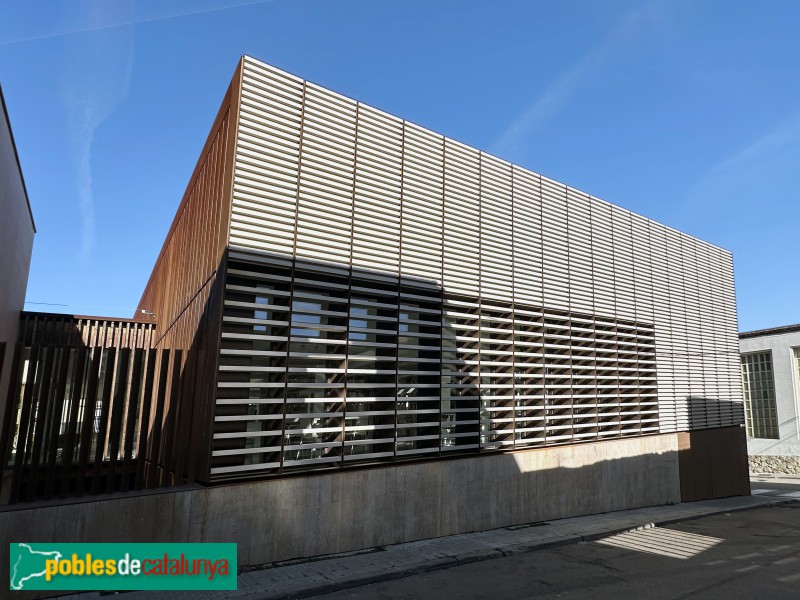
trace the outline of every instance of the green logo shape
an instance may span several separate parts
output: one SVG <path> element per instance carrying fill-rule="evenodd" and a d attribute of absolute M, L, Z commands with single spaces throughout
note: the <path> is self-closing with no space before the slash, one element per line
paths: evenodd
<path fill-rule="evenodd" d="M 78 591 L 115 590 L 237 590 L 237 545 L 232 543 L 31 543 L 11 543 L 9 548 L 10 566 L 10 590 L 71 590 Z"/>

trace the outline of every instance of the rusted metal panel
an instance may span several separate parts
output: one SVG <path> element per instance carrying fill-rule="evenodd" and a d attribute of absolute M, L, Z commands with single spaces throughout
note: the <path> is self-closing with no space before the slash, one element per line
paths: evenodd
<path fill-rule="evenodd" d="M 681 501 L 691 501 L 745 495 L 750 495 L 750 488 L 745 430 L 741 427 L 727 427 L 678 433 Z"/>
<path fill-rule="evenodd" d="M 227 243 L 227 225 L 230 209 L 230 185 L 224 180 L 232 170 L 231 136 L 235 134 L 231 124 L 231 98 L 237 94 L 238 82 L 234 80 L 228 90 L 153 270 L 137 309 L 136 320 L 159 323 L 156 346 L 189 348 L 197 334 L 198 316 L 187 310 L 213 277 L 222 259 Z"/>
<path fill-rule="evenodd" d="M 241 84 L 241 64 L 227 91 L 137 309 L 136 320 L 157 323 L 156 333 L 152 341 L 152 348 L 178 350 L 179 364 L 169 363 L 171 388 L 163 388 L 161 379 L 157 377 L 154 393 L 167 403 L 166 407 L 157 403 L 150 409 L 149 417 L 154 424 L 148 433 L 148 449 L 160 448 L 157 453 L 169 466 L 167 472 L 149 462 L 144 468 L 147 486 L 209 480 L 210 442 L 215 397 L 222 302 L 222 292 L 219 271 L 224 268 L 228 238 L 237 129 L 237 118 Z"/>

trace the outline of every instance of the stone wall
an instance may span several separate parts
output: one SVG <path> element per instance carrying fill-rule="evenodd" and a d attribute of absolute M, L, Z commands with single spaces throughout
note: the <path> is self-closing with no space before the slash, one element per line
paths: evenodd
<path fill-rule="evenodd" d="M 749 467 L 749 471 L 754 474 L 761 473 L 794 474 L 800 475 L 800 456 L 761 455 L 752 455 L 748 457 Z"/>

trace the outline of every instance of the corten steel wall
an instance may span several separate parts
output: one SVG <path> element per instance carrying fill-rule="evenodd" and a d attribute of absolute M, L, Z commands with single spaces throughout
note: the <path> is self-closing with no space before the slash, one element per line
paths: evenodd
<path fill-rule="evenodd" d="M 681 498 L 683 502 L 742 495 L 750 495 L 750 483 L 748 469 L 746 435 L 743 427 L 728 427 L 682 432 L 678 433 L 680 486 Z"/>
<path fill-rule="evenodd" d="M 239 74 L 238 70 L 227 91 L 138 307 L 134 318 L 158 323 L 153 347 L 183 349 L 185 358 L 181 367 L 180 404 L 192 410 L 179 415 L 185 443 L 181 447 L 179 461 L 187 469 L 178 480 L 206 481 L 208 477 L 210 423 L 213 418 L 213 406 L 220 332 L 219 328 L 230 211 L 230 201 L 236 121 L 233 107 L 238 106 Z M 167 405 L 165 415 L 171 411 Z M 194 457 L 191 461 L 184 454 Z"/>
<path fill-rule="evenodd" d="M 283 472 L 289 422 L 264 407 L 278 400 L 269 390 L 284 387 L 289 398 L 294 381 L 336 391 L 317 414 L 293 414 L 301 437 L 322 423 L 335 437 L 302 438 L 293 446 L 300 460 L 331 458 L 331 446 L 364 443 L 348 437 L 348 381 L 364 375 L 351 360 L 352 334 L 379 335 L 353 323 L 351 298 L 370 285 L 354 273 L 369 270 L 376 289 L 387 285 L 396 314 L 366 320 L 390 319 L 395 325 L 394 388 L 404 390 L 401 377 L 441 377 L 439 388 L 457 396 L 458 381 L 468 381 L 481 405 L 464 408 L 477 413 L 481 451 L 643 434 L 741 425 L 742 417 L 732 260 L 729 252 L 247 57 L 243 61 L 228 255 L 237 262 L 237 278 L 225 305 L 250 311 L 249 317 L 231 310 L 223 324 L 223 359 L 228 338 L 249 326 L 251 339 L 264 341 L 249 364 L 239 356 L 221 366 L 215 444 L 219 476 L 263 469 Z M 437 337 L 424 329 L 438 325 L 443 357 L 407 359 L 416 366 L 407 373 L 400 365 L 403 334 Z M 294 369 L 292 343 L 305 343 L 300 358 L 310 357 L 309 325 L 347 350 L 313 367 L 298 360 Z M 410 448 L 425 453 L 423 435 L 415 432 Z M 450 422 L 432 423 L 441 444 Z M 418 419 L 424 399 L 413 403 L 411 419 Z M 228 443 L 236 435 L 249 441 L 237 449 Z M 400 398 L 394 398 L 394 427 L 401 413 Z M 326 293 L 310 297 L 315 280 Z M 437 363 L 436 371 L 422 369 L 425 359 Z M 312 393 L 300 403 L 321 404 Z M 318 342 L 317 355 L 324 356 L 327 342 Z M 369 376 L 380 376 L 385 369 L 367 369 Z M 277 430 L 263 423 L 278 416 Z M 238 418 L 241 431 L 225 429 Z M 224 463 L 237 453 L 244 463 Z M 278 441 L 265 448 L 264 435 Z"/>
<path fill-rule="evenodd" d="M 2 109 L 0 116 L 0 405 L 5 404 L 10 376 L 13 349 L 8 346 L 16 341 L 19 322 L 19 315 L 24 305 L 35 227 L 19 162 L 3 94 L 0 87 L 0 102 Z M 0 406 L 0 414 L 5 413 Z"/>
<path fill-rule="evenodd" d="M 216 280 L 216 275 L 227 244 L 230 203 L 226 180 L 231 170 L 231 141 L 234 135 L 235 119 L 231 119 L 232 97 L 235 105 L 238 81 L 235 77 L 224 98 L 187 188 L 137 308 L 135 319 L 158 322 L 158 344 L 188 347 L 195 338 L 204 305 Z"/>

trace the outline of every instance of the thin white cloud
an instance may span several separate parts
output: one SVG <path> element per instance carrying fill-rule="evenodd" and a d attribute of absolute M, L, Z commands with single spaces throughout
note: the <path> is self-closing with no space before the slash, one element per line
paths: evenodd
<path fill-rule="evenodd" d="M 731 157 L 714 167 L 711 172 L 715 173 L 739 169 L 744 165 L 751 164 L 778 155 L 800 143 L 800 111 L 782 122 Z"/>
<path fill-rule="evenodd" d="M 624 16 L 608 34 L 558 77 L 542 92 L 524 112 L 519 115 L 491 145 L 493 153 L 500 155 L 508 155 L 519 151 L 530 139 L 533 134 L 540 129 L 553 117 L 565 107 L 590 72 L 608 58 L 638 28 L 645 17 L 652 13 L 652 7 L 648 5 L 631 11 Z"/>
<path fill-rule="evenodd" d="M 273 0 L 248 0 L 190 10 L 174 11 L 147 16 L 137 15 L 134 0 L 85 4 L 89 10 L 80 25 L 32 35 L 23 35 L 10 39 L 0 40 L 0 47 L 55 38 L 65 38 L 66 53 L 59 58 L 63 61 L 61 93 L 67 114 L 71 154 L 74 161 L 81 229 L 78 257 L 85 262 L 91 256 L 96 235 L 96 220 L 93 188 L 92 159 L 96 133 L 101 124 L 114 113 L 127 96 L 134 59 L 134 25 L 216 12 L 277 1 Z M 71 17 L 71 8 L 66 8 L 62 24 Z"/>
<path fill-rule="evenodd" d="M 760 176 L 765 176 L 766 172 L 781 164 L 783 158 L 795 154 L 800 154 L 800 111 L 785 119 L 765 133 L 751 142 L 731 156 L 714 165 L 700 180 L 691 187 L 687 195 L 687 200 L 693 204 L 697 202 L 709 203 L 721 198 L 729 198 L 731 193 L 745 182 Z"/>
<path fill-rule="evenodd" d="M 71 152 L 75 165 L 81 227 L 79 258 L 85 262 L 91 255 L 95 239 L 96 222 L 93 191 L 92 170 L 92 150 L 97 129 L 118 107 L 127 95 L 132 70 L 134 54 L 134 33 L 131 27 L 119 31 L 109 32 L 99 28 L 84 36 L 69 41 L 62 59 L 66 63 L 62 72 L 62 97 L 67 113 Z M 132 11 L 133 5 L 132 0 L 98 5 L 91 15 L 93 21 L 99 23 L 115 20 L 124 20 Z"/>
<path fill-rule="evenodd" d="M 124 16 L 117 14 L 101 21 L 95 21 L 85 25 L 32 35 L 25 35 L 0 41 L 0 47 L 10 45 L 43 40 L 120 28 L 133 25 L 155 22 L 196 15 L 218 12 L 243 7 L 274 2 L 278 0 L 251 0 L 243 2 L 227 3 L 225 5 L 174 12 L 146 17 L 137 17 L 131 14 Z"/>

